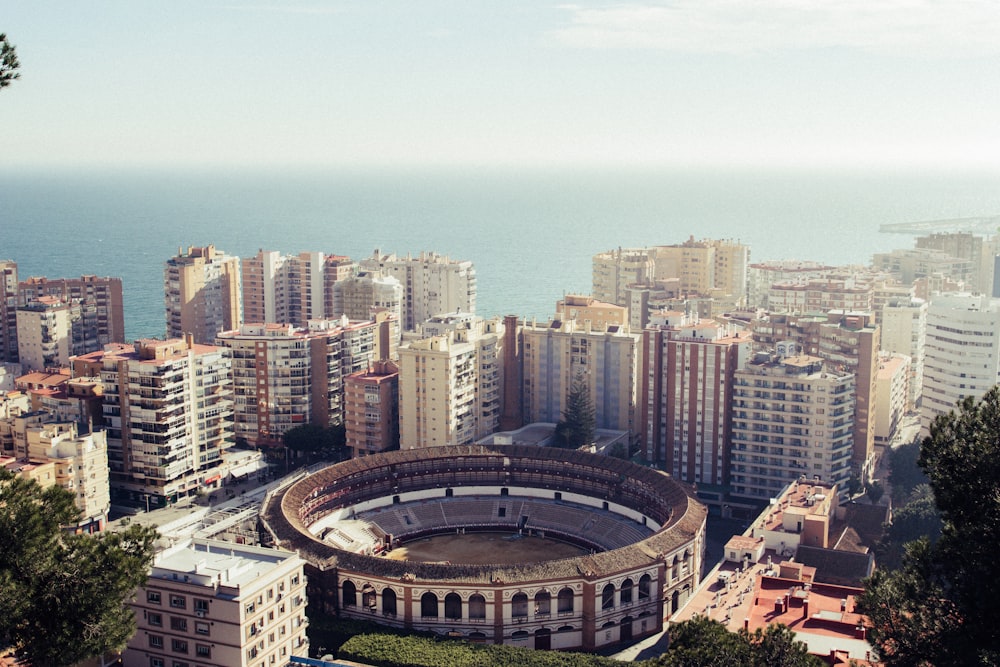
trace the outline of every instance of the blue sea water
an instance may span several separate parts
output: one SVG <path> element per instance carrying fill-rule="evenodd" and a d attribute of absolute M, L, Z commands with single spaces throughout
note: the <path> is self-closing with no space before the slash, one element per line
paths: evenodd
<path fill-rule="evenodd" d="M 678 243 L 688 238 L 734 238 L 750 245 L 752 261 L 796 259 L 867 265 L 873 253 L 913 246 L 910 236 L 879 233 L 881 223 L 1000 215 L 1000 172 L 927 172 L 730 169 L 726 170 L 478 168 L 459 169 L 296 169 L 77 171 L 66 170 L 0 171 L 0 259 L 15 259 L 22 279 L 35 275 L 62 277 L 89 274 L 122 276 L 125 289 L 126 327 L 130 338 L 163 335 L 162 264 L 182 246 L 214 244 L 225 252 L 248 257 L 261 248 L 289 253 L 313 250 L 364 258 L 376 248 L 401 254 L 433 251 L 474 262 L 478 275 L 478 314 L 548 318 L 564 293 L 590 293 L 591 256 L 610 248 Z"/>

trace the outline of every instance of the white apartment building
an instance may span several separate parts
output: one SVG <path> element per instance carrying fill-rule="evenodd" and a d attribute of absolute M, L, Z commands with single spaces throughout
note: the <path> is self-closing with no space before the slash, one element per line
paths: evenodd
<path fill-rule="evenodd" d="M 464 327 L 436 336 L 404 344 L 399 350 L 400 386 L 400 447 L 404 449 L 422 447 L 469 444 L 497 431 L 502 410 L 503 386 L 503 358 L 504 324 L 500 317 L 488 320 L 477 320 Z"/>
<path fill-rule="evenodd" d="M 355 265 L 348 258 L 314 251 L 300 253 L 296 255 L 283 255 L 277 251 L 260 250 L 255 256 L 241 260 L 243 308 L 243 321 L 247 323 L 287 323 L 305 327 L 310 319 L 331 319 L 341 314 L 331 309 L 333 285 L 354 273 Z"/>
<path fill-rule="evenodd" d="M 365 272 L 333 284 L 334 304 L 334 314 L 338 317 L 344 315 L 353 320 L 367 320 L 372 318 L 374 312 L 386 311 L 392 314 L 398 322 L 402 321 L 403 287 L 399 280 L 392 276 L 385 276 L 378 272 Z"/>
<path fill-rule="evenodd" d="M 245 324 L 237 330 L 220 333 L 216 341 L 219 346 L 230 349 L 232 357 L 232 383 L 234 395 L 234 435 L 255 446 L 280 445 L 284 433 L 299 425 L 310 423 L 325 427 L 343 423 L 344 379 L 348 374 L 365 369 L 379 358 L 377 341 L 380 324 L 373 321 L 351 322 L 346 317 L 336 320 L 311 320 L 307 329 L 287 324 Z"/>
<path fill-rule="evenodd" d="M 768 311 L 775 313 L 797 313 L 826 312 L 830 310 L 845 310 L 859 312 L 865 312 L 873 310 L 873 290 L 871 285 L 854 277 L 830 277 L 811 279 L 803 283 L 774 283 L 768 291 Z"/>
<path fill-rule="evenodd" d="M 979 398 L 1000 381 L 1000 300 L 967 293 L 953 293 L 933 296 L 927 308 L 923 387 L 921 407 L 921 424 L 925 435 L 935 417 L 953 411 L 959 401 L 968 396 Z"/>
<path fill-rule="evenodd" d="M 897 300 L 891 300 L 882 308 L 881 343 L 881 351 L 892 354 L 901 354 L 910 357 L 906 411 L 913 411 L 920 405 L 922 396 L 927 328 L 927 317 L 928 305 L 925 300 L 913 298 L 906 298 Z"/>
<path fill-rule="evenodd" d="M 804 283 L 811 279 L 821 277 L 836 268 L 810 261 L 788 260 L 776 260 L 748 265 L 748 307 L 753 308 L 769 308 L 768 296 L 771 286 L 777 283 Z"/>
<path fill-rule="evenodd" d="M 138 627 L 123 653 L 123 664 L 138 667 L 284 667 L 292 656 L 308 657 L 306 605 L 306 581 L 303 569 L 304 561 L 294 552 L 203 539 L 189 539 L 156 554 L 147 583 L 138 589 L 132 606 Z"/>
<path fill-rule="evenodd" d="M 527 423 L 542 422 L 556 423 L 562 420 L 571 389 L 578 376 L 586 383 L 595 409 L 596 428 L 630 431 L 635 429 L 634 418 L 638 348 L 642 334 L 629 332 L 626 327 L 595 328 L 585 320 L 552 320 L 545 325 L 525 324 L 522 329 L 523 413 Z"/>
<path fill-rule="evenodd" d="M 594 255 L 592 261 L 592 295 L 594 299 L 623 306 L 628 306 L 626 287 L 636 283 L 651 283 L 655 277 L 655 264 L 650 250 L 643 248 L 619 248 Z"/>
<path fill-rule="evenodd" d="M 189 336 L 184 339 L 161 340 L 141 339 L 132 346 L 110 345 L 103 351 L 77 358 L 74 364 L 99 369 L 104 394 L 103 415 L 108 434 L 108 451 L 112 492 L 133 502 L 148 501 L 153 508 L 197 492 L 202 487 L 218 484 L 222 453 L 233 444 L 233 410 L 230 351 L 224 348 L 195 344 Z"/>
<path fill-rule="evenodd" d="M 400 257 L 394 253 L 384 254 L 377 248 L 372 256 L 359 262 L 359 269 L 363 271 L 378 271 L 382 275 L 395 277 L 403 287 L 402 314 L 401 323 L 404 331 L 415 331 L 420 323 L 436 315 L 454 312 L 475 313 L 477 288 L 476 272 L 471 260 L 454 260 L 434 252 L 423 252 L 417 257 Z"/>
<path fill-rule="evenodd" d="M 71 356 L 100 349 L 95 305 L 76 302 L 70 302 L 53 296 L 42 296 L 17 309 L 17 343 L 20 362 L 25 372 L 69 365 Z"/>
<path fill-rule="evenodd" d="M 854 408 L 854 374 L 825 370 L 819 357 L 774 355 L 759 360 L 736 372 L 733 393 L 731 491 L 734 497 L 757 503 L 766 503 L 791 482 L 802 477 L 821 480 L 825 484 L 835 484 L 845 493 L 851 472 Z"/>

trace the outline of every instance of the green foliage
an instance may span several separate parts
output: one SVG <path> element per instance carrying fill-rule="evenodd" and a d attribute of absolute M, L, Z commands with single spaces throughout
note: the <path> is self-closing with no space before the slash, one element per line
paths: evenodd
<path fill-rule="evenodd" d="M 596 410 L 590 395 L 589 387 L 582 373 L 577 373 L 569 392 L 566 408 L 563 414 L 563 420 L 557 424 L 555 441 L 559 447 L 576 448 L 593 443 L 595 439 L 596 425 Z"/>
<path fill-rule="evenodd" d="M 819 659 L 809 654 L 805 643 L 796 640 L 794 632 L 785 625 L 772 625 L 764 629 L 758 629 L 751 633 L 744 631 L 737 633 L 730 632 L 724 625 L 705 616 L 696 616 L 690 620 L 672 625 L 669 630 L 670 648 L 659 657 L 647 662 L 658 667 L 727 667 L 735 665 L 750 667 L 818 667 L 823 664 Z"/>
<path fill-rule="evenodd" d="M 902 566 L 905 544 L 921 538 L 928 538 L 933 545 L 941 534 L 942 525 L 941 518 L 934 501 L 933 492 L 928 484 L 917 486 L 912 492 L 908 503 L 893 511 L 892 523 L 887 527 L 885 533 L 875 549 L 876 561 L 880 569 L 894 570 Z"/>
<path fill-rule="evenodd" d="M 852 473 L 847 484 L 849 496 L 852 498 L 857 495 L 863 490 L 864 486 L 860 478 L 856 473 Z"/>
<path fill-rule="evenodd" d="M 405 637 L 382 634 L 366 634 L 353 637 L 343 645 L 338 653 L 338 659 L 355 661 L 378 667 L 594 667 L 616 667 L 622 664 L 614 659 L 587 654 L 540 651 L 517 647 L 500 645 L 481 645 L 460 641 L 415 637 Z"/>
<path fill-rule="evenodd" d="M 994 565 L 1000 538 L 1000 388 L 994 387 L 979 402 L 970 397 L 960 403 L 959 411 L 938 417 L 931 426 L 930 434 L 922 443 L 918 462 L 928 476 L 942 523 L 941 536 L 935 544 L 924 538 L 907 546 L 901 569 L 892 572 L 877 572 L 868 582 L 860 603 L 874 624 L 871 636 L 887 665 L 948 664 L 977 665 L 1000 664 L 1000 636 L 994 620 L 1000 613 L 1000 578 L 995 576 Z"/>
<path fill-rule="evenodd" d="M 145 582 L 157 535 L 154 529 L 136 525 L 123 532 L 96 536 L 64 532 L 61 526 L 75 523 L 79 516 L 70 493 L 56 486 L 43 490 L 36 482 L 14 477 L 0 469 L 0 544 L 4 545 L 0 552 L 0 637 L 25 653 L 36 666 L 70 665 L 123 647 L 135 630 L 134 615 L 127 603 L 137 587 Z"/>
<path fill-rule="evenodd" d="M 0 33 L 0 89 L 10 85 L 13 80 L 20 78 L 20 74 L 18 71 L 20 64 L 17 57 L 15 47 L 9 43 L 5 34 Z"/>
<path fill-rule="evenodd" d="M 884 487 L 876 480 L 865 483 L 864 487 L 867 496 L 871 504 L 876 504 L 880 501 L 884 494 Z"/>
<path fill-rule="evenodd" d="M 329 653 L 336 654 L 344 643 L 356 636 L 365 635 L 383 635 L 433 637 L 433 633 L 419 631 L 402 628 L 394 628 L 371 621 L 338 617 L 314 611 L 311 607 L 307 607 L 306 613 L 309 619 L 307 630 L 310 646 L 322 653 Z"/>
<path fill-rule="evenodd" d="M 293 451 L 310 455 L 321 455 L 334 460 L 341 460 L 345 454 L 346 430 L 343 425 L 334 425 L 325 428 L 316 424 L 304 424 L 295 427 L 285 432 L 282 437 L 283 444 Z"/>
<path fill-rule="evenodd" d="M 897 506 L 905 503 L 917 486 L 928 484 L 928 479 L 918 464 L 920 445 L 917 441 L 891 449 L 889 453 L 889 465 L 890 471 L 888 480 L 892 490 L 892 499 Z"/>

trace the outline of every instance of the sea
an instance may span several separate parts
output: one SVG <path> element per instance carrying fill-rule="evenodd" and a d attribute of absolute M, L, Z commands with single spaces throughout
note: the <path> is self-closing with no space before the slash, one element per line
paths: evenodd
<path fill-rule="evenodd" d="M 556 302 L 567 293 L 590 294 L 592 255 L 614 248 L 681 243 L 689 238 L 734 239 L 751 246 L 751 262 L 787 259 L 810 260 L 839 265 L 869 263 L 873 253 L 914 246 L 912 236 L 879 232 L 882 224 L 1000 215 L 1000 171 L 701 168 L 554 168 L 505 166 L 501 167 L 218 168 L 106 169 L 17 169 L 0 166 L 0 259 L 16 260 L 21 280 L 31 276 L 73 277 L 85 274 L 122 276 L 128 338 L 164 336 L 163 264 L 181 248 L 212 244 L 229 254 L 252 256 L 260 249 L 291 253 L 319 251 L 362 259 L 377 249 L 402 255 L 431 251 L 475 263 L 478 279 L 478 315 L 515 315 L 542 321 L 552 316 Z"/>

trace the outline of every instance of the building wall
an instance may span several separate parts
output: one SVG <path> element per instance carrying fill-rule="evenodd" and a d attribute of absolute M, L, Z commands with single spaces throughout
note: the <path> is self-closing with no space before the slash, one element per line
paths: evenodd
<path fill-rule="evenodd" d="M 352 458 L 399 447 L 399 428 L 398 407 L 399 367 L 388 361 L 375 361 L 370 369 L 350 374 L 345 379 L 345 397 L 344 420 L 346 432 L 346 445 L 350 449 Z"/>
<path fill-rule="evenodd" d="M 116 277 L 99 277 L 92 275 L 85 275 L 78 278 L 65 278 L 53 279 L 42 277 L 32 277 L 25 281 L 18 283 L 18 304 L 24 305 L 43 296 L 51 296 L 56 297 L 68 303 L 82 301 L 92 305 L 96 314 L 98 348 L 108 343 L 125 342 L 124 314 L 122 280 Z"/>
<path fill-rule="evenodd" d="M 879 368 L 876 378 L 876 387 L 874 400 L 875 424 L 875 444 L 884 446 L 891 444 L 909 404 L 910 357 L 899 354 L 880 357 Z"/>
<path fill-rule="evenodd" d="M 164 274 L 165 285 L 166 329 L 168 338 L 179 338 L 188 334 L 193 335 L 195 343 L 211 344 L 218 333 L 238 327 L 242 320 L 242 295 L 239 257 L 229 256 L 210 245 L 206 247 L 189 247 L 185 254 L 179 254 L 166 262 Z"/>

